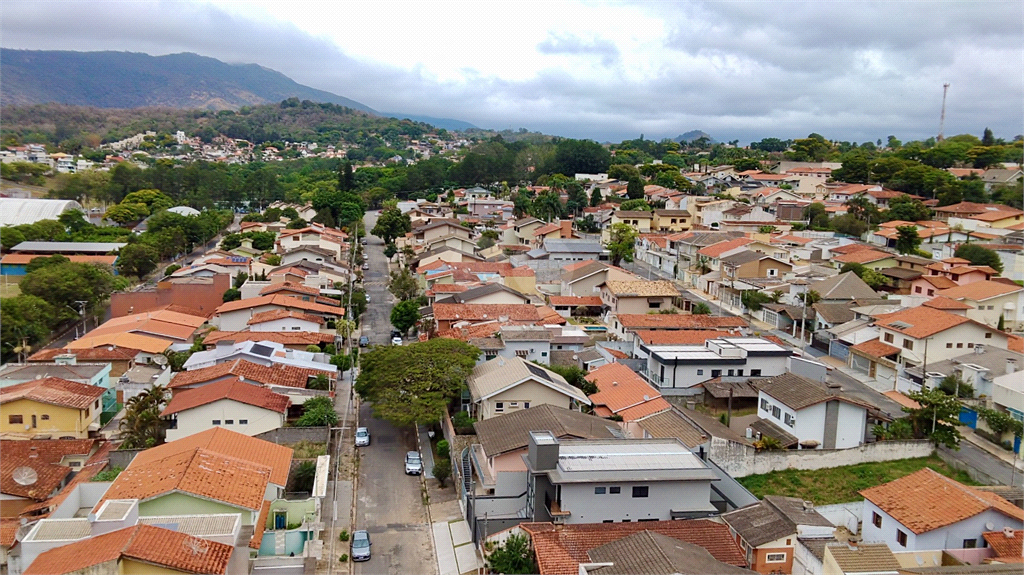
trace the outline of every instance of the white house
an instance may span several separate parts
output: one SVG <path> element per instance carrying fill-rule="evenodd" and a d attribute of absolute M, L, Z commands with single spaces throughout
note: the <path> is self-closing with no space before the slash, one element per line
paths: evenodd
<path fill-rule="evenodd" d="M 252 436 L 284 426 L 290 401 L 288 397 L 271 391 L 263 387 L 235 379 L 227 379 L 175 394 L 161 414 L 162 418 L 170 419 L 170 426 L 166 433 L 166 441 L 172 441 L 204 431 L 212 427 L 220 426 L 246 435 Z"/>
<path fill-rule="evenodd" d="M 475 367 L 467 382 L 471 397 L 473 414 L 481 421 L 507 413 L 545 404 L 576 410 L 582 405 L 591 405 L 590 401 L 584 393 L 570 384 L 560 375 L 519 357 L 509 359 L 498 357 Z"/>
<path fill-rule="evenodd" d="M 702 345 L 665 345 L 641 346 L 648 355 L 645 376 L 663 395 L 697 395 L 703 393 L 703 388 L 698 385 L 707 380 L 719 377 L 770 377 L 780 375 L 787 371 L 787 358 L 792 354 L 788 349 L 765 339 L 753 337 L 729 337 L 708 340 Z"/>
<path fill-rule="evenodd" d="M 924 550 L 973 548 L 985 546 L 982 533 L 989 531 L 1000 531 L 1006 528 L 1018 530 L 1024 527 L 1024 511 L 997 495 L 963 485 L 928 468 L 901 478 L 860 492 L 865 499 L 862 515 L 862 536 L 864 543 L 884 542 L 895 552 Z"/>
<path fill-rule="evenodd" d="M 322 317 L 291 310 L 278 309 L 255 314 L 247 323 L 250 331 L 261 332 L 280 332 L 285 331 L 318 332 L 325 322 Z"/>
<path fill-rule="evenodd" d="M 830 388 L 827 384 L 809 379 L 793 373 L 785 373 L 756 384 L 758 391 L 758 417 L 768 421 L 797 438 L 800 448 L 844 449 L 861 445 L 866 435 L 868 406 L 856 400 L 840 395 L 837 389 Z"/>

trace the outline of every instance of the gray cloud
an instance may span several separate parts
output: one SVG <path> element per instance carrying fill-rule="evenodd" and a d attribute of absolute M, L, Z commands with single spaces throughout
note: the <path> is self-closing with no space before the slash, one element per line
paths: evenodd
<path fill-rule="evenodd" d="M 664 45 L 651 59 L 663 63 L 653 78 L 640 82 L 624 70 L 623 56 L 611 40 L 553 33 L 535 47 L 539 53 L 601 63 L 603 73 L 589 76 L 560 68 L 541 69 L 524 81 L 511 81 L 466 69 L 464 82 L 441 82 L 417 68 L 411 71 L 351 58 L 327 40 L 308 35 L 290 24 L 258 22 L 208 6 L 182 3 L 62 3 L 63 16 L 54 18 L 53 3 L 5 2 L 2 34 L 4 47 L 33 49 L 124 50 L 161 54 L 189 51 L 235 63 L 253 62 L 281 72 L 299 82 L 357 100 L 376 109 L 462 119 L 484 127 L 533 129 L 568 136 L 618 140 L 643 133 L 649 138 L 669 137 L 700 128 L 723 140 L 802 137 L 813 131 L 834 139 L 866 141 L 894 134 L 902 139 L 927 138 L 937 132 L 943 82 L 951 82 L 945 133 L 979 132 L 987 126 L 1006 139 L 1024 131 L 1021 9 L 1019 2 L 957 3 L 730 2 L 642 4 L 670 31 Z M 509 68 L 517 65 L 517 53 L 505 55 Z"/>

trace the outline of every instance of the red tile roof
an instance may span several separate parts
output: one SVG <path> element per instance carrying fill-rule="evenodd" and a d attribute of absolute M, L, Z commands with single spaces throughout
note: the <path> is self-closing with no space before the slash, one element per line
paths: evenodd
<path fill-rule="evenodd" d="M 951 328 L 970 321 L 966 317 L 927 307 L 920 306 L 892 313 L 876 316 L 876 325 L 916 338 L 928 337 Z M 902 327 L 896 322 L 907 324 L 911 327 Z"/>
<path fill-rule="evenodd" d="M 867 263 L 895 257 L 889 253 L 871 249 L 866 250 L 857 250 L 850 253 L 842 254 L 833 258 L 835 262 L 846 263 Z"/>
<path fill-rule="evenodd" d="M 586 379 L 596 385 L 600 391 L 589 396 L 595 407 L 595 414 L 606 416 L 597 412 L 603 409 L 608 415 L 617 414 L 623 417 L 623 421 L 634 421 L 650 415 L 671 409 L 671 405 L 652 387 L 631 369 L 620 363 L 610 363 L 602 366 L 586 375 Z"/>
<path fill-rule="evenodd" d="M 959 483 L 928 468 L 884 484 L 860 491 L 862 496 L 916 534 L 922 534 L 969 518 L 991 509 L 1020 521 L 1024 521 L 1024 511 L 994 493 L 977 490 Z"/>
<path fill-rule="evenodd" d="M 860 243 L 854 243 L 830 249 L 830 253 L 835 254 L 847 254 L 852 253 L 857 251 L 873 249 L 873 247 L 869 245 Z"/>
<path fill-rule="evenodd" d="M 754 241 L 748 238 L 735 238 L 735 239 L 719 242 L 706 247 L 696 252 L 700 255 L 715 258 L 719 257 L 726 252 L 742 247 Z"/>
<path fill-rule="evenodd" d="M 288 291 L 316 296 L 320 296 L 320 290 L 315 288 L 290 282 L 284 282 L 280 284 L 272 284 L 261 289 L 258 295 L 270 295 L 282 291 Z"/>
<path fill-rule="evenodd" d="M 943 296 L 937 296 L 930 300 L 924 302 L 922 305 L 936 309 L 945 310 L 964 310 L 973 309 L 972 307 L 960 301 Z"/>
<path fill-rule="evenodd" d="M 330 333 L 314 332 L 280 332 L 262 331 L 258 332 L 244 331 L 237 332 L 229 331 L 212 331 L 203 340 L 204 345 L 211 346 L 220 341 L 232 341 L 238 343 L 248 341 L 269 341 L 288 346 L 297 346 L 320 345 L 334 342 L 335 335 Z"/>
<path fill-rule="evenodd" d="M 435 319 L 442 321 L 478 321 L 497 320 L 508 317 L 507 321 L 518 322 L 539 322 L 543 317 L 538 307 L 531 304 L 434 304 L 433 311 Z"/>
<path fill-rule="evenodd" d="M 433 294 L 444 293 L 461 293 L 467 291 L 469 286 L 462 284 L 443 284 L 434 283 L 428 291 L 435 293 Z"/>
<path fill-rule="evenodd" d="M 168 385 L 169 388 L 179 388 L 208 382 L 232 376 L 266 385 L 300 388 L 305 388 L 309 378 L 322 374 L 332 377 L 330 372 L 281 364 L 275 364 L 271 366 L 265 366 L 242 359 L 237 359 L 231 362 L 226 362 L 208 367 L 176 373 Z"/>
<path fill-rule="evenodd" d="M 727 328 L 738 328 L 747 327 L 748 323 L 741 318 L 732 316 L 722 316 L 674 314 L 621 314 L 615 317 L 619 323 L 627 330 L 649 329 L 704 329 Z"/>
<path fill-rule="evenodd" d="M 979 281 L 968 284 L 941 290 L 936 295 L 958 300 L 965 299 L 976 301 L 980 301 L 1017 292 L 1024 291 L 1024 287 L 1013 284 L 994 281 Z"/>
<path fill-rule="evenodd" d="M 23 571 L 24 575 L 51 575 L 78 572 L 109 562 L 129 559 L 186 573 L 205 574 L 225 574 L 233 549 L 231 545 L 191 536 L 177 531 L 149 525 L 136 525 L 72 543 L 43 552 Z"/>
<path fill-rule="evenodd" d="M 325 321 L 322 317 L 289 310 L 278 309 L 267 311 L 254 314 L 247 322 L 247 325 L 253 325 L 288 318 L 292 318 L 323 325 Z"/>
<path fill-rule="evenodd" d="M 544 575 L 577 575 L 580 563 L 591 563 L 588 553 L 591 549 L 613 542 L 642 531 L 649 531 L 657 533 L 705 548 L 717 560 L 734 566 L 747 567 L 744 555 L 731 535 L 726 525 L 703 519 L 692 520 L 621 523 L 574 524 L 556 526 L 550 523 L 523 523 L 518 526 L 529 534 L 534 548 L 539 574 Z"/>
<path fill-rule="evenodd" d="M 533 277 L 537 274 L 533 269 L 527 266 L 521 266 L 499 272 L 502 277 Z"/>
<path fill-rule="evenodd" d="M 105 388 L 71 381 L 54 377 L 43 378 L 0 389 L 0 404 L 25 399 L 37 402 L 80 410 L 89 408 L 105 393 Z"/>
<path fill-rule="evenodd" d="M 917 279 L 919 279 L 929 283 L 934 287 L 940 290 L 957 286 L 958 284 L 945 276 L 938 276 L 924 275 Z"/>
<path fill-rule="evenodd" d="M 81 440 L 0 440 L 0 453 L 4 454 L 0 460 L 0 492 L 40 501 L 50 497 L 54 490 L 58 488 L 71 471 L 70 467 L 61 464 L 62 458 L 72 455 L 90 455 L 98 442 L 89 438 Z M 36 471 L 37 481 L 30 485 L 22 485 L 13 480 L 13 471 L 20 467 L 29 467 Z"/>
<path fill-rule="evenodd" d="M 110 453 L 115 447 L 114 443 L 109 441 L 103 441 L 99 448 L 89 458 L 70 481 L 61 489 L 59 493 L 42 502 L 23 508 L 20 513 L 21 517 L 43 518 L 59 506 L 69 496 L 78 484 L 90 482 L 95 476 L 106 468 L 110 461 Z"/>
<path fill-rule="evenodd" d="M 118 255 L 64 255 L 71 263 L 86 263 L 112 266 L 117 262 Z M 0 264 L 7 265 L 26 265 L 35 259 L 49 257 L 42 254 L 22 254 L 6 254 L 0 260 Z"/>
<path fill-rule="evenodd" d="M 140 352 L 139 350 L 121 347 L 113 346 L 111 347 L 104 347 L 81 349 L 72 349 L 68 348 L 58 349 L 46 349 L 38 351 L 28 358 L 28 362 L 52 362 L 56 356 L 64 354 L 74 354 L 78 362 L 89 362 L 101 360 L 108 361 L 125 361 L 134 360 Z"/>
<path fill-rule="evenodd" d="M 240 310 L 249 309 L 261 306 L 272 305 L 284 308 L 295 308 L 306 311 L 338 316 L 343 316 L 345 312 L 344 307 L 329 306 L 313 302 L 305 301 L 295 297 L 290 297 L 283 294 L 276 294 L 256 297 L 224 303 L 215 310 L 215 315 Z"/>
<path fill-rule="evenodd" d="M 878 340 L 869 340 L 850 347 L 851 350 L 858 351 L 873 358 L 885 358 L 899 353 L 900 349 Z"/>
<path fill-rule="evenodd" d="M 549 304 L 553 306 L 594 306 L 599 307 L 603 305 L 600 297 L 596 296 L 549 296 Z"/>
<path fill-rule="evenodd" d="M 263 387 L 232 379 L 223 380 L 193 389 L 189 389 L 174 395 L 160 416 L 166 416 L 217 401 L 226 399 L 285 414 L 291 401 L 287 396 L 275 393 Z"/>
<path fill-rule="evenodd" d="M 706 340 L 734 336 L 735 334 L 726 331 L 695 329 L 697 330 L 638 330 L 635 333 L 645 345 L 703 345 Z"/>
<path fill-rule="evenodd" d="M 1024 561 L 1024 533 L 1019 529 L 1011 530 L 1007 533 L 1002 531 L 994 532 L 984 532 L 983 537 L 995 553 L 995 559 L 1002 563 L 1019 563 Z"/>
<path fill-rule="evenodd" d="M 16 517 L 6 518 L 0 518 L 0 547 L 8 548 L 8 549 L 14 545 L 17 532 L 20 526 L 20 519 Z"/>

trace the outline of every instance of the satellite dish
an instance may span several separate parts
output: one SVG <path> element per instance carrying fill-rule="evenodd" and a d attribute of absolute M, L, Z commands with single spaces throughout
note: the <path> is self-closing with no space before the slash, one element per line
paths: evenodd
<path fill-rule="evenodd" d="M 207 553 L 209 549 L 209 545 L 205 540 L 193 537 L 190 537 L 182 541 L 182 546 L 184 550 L 194 556 L 202 555 Z"/>
<path fill-rule="evenodd" d="M 168 361 L 166 357 L 162 355 L 156 355 L 153 359 L 154 363 L 158 365 L 159 366 L 163 367 L 167 365 Z"/>
<path fill-rule="evenodd" d="M 38 478 L 37 472 L 33 468 L 24 466 L 14 469 L 12 476 L 15 482 L 23 486 L 29 486 L 35 484 Z"/>

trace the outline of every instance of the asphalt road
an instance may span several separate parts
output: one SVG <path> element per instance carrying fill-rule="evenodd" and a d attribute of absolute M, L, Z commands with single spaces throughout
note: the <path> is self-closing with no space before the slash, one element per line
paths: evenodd
<path fill-rule="evenodd" d="M 407 451 L 416 449 L 416 438 L 412 429 L 400 431 L 386 421 L 374 419 L 369 403 L 360 407 L 359 425 L 369 428 L 372 445 L 360 448 L 359 471 L 354 530 L 364 529 L 370 532 L 372 557 L 369 561 L 355 564 L 355 574 L 377 574 L 436 573 L 436 563 L 431 542 L 431 531 L 422 497 L 420 477 L 404 475 L 404 458 Z M 390 314 L 392 299 L 386 287 L 387 269 L 381 239 L 371 236 L 365 250 L 369 257 L 370 269 L 364 272 L 364 286 L 372 299 L 363 318 L 362 334 L 368 336 L 372 344 L 388 345 L 390 341 Z M 372 228 L 376 218 L 375 214 L 367 214 L 365 221 L 368 230 Z"/>

